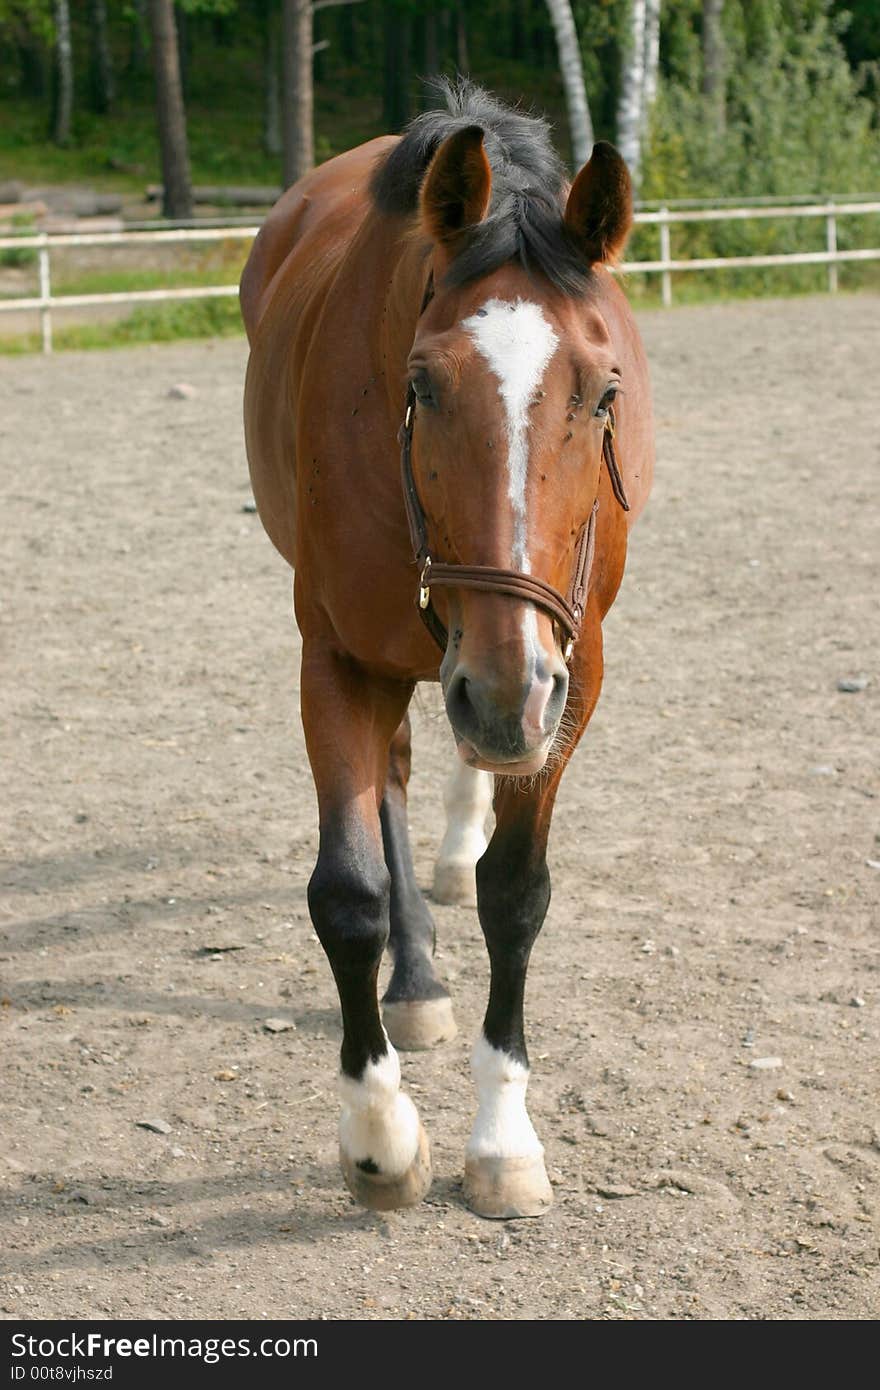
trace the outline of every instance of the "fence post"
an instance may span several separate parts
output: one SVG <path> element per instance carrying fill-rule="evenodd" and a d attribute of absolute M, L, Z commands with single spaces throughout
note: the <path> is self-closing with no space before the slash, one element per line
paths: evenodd
<path fill-rule="evenodd" d="M 671 240 L 669 223 L 666 219 L 668 215 L 668 208 L 664 206 L 659 209 L 662 219 L 659 224 L 660 242 L 660 258 L 662 262 L 668 262 L 671 258 Z M 667 269 L 661 272 L 662 306 L 669 308 L 672 303 L 672 287 L 671 274 Z"/>
<path fill-rule="evenodd" d="M 837 254 L 837 222 L 832 203 L 826 219 L 826 248 L 829 254 Z M 828 292 L 835 293 L 838 289 L 838 267 L 836 261 L 828 260 Z"/>
<path fill-rule="evenodd" d="M 49 253 L 48 242 L 44 241 L 39 250 L 39 278 L 40 298 L 45 302 L 41 305 L 40 312 L 42 343 L 42 352 L 47 355 L 52 353 L 52 335 L 51 312 L 48 302 L 51 296 Z"/>

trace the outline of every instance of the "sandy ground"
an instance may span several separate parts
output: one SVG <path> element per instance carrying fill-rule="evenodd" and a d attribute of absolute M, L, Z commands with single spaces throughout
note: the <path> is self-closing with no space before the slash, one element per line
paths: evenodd
<path fill-rule="evenodd" d="M 464 1209 L 458 1184 L 473 1107 L 467 1056 L 485 1004 L 487 964 L 475 913 L 438 907 L 441 965 L 455 998 L 461 1037 L 439 1051 L 405 1058 L 403 1071 L 432 1137 L 436 1179 L 421 1208 L 381 1218 L 354 1207 L 337 1173 L 335 1077 L 339 1028 L 333 983 L 307 918 L 305 891 L 316 848 L 315 809 L 297 712 L 297 641 L 289 614 L 290 578 L 250 514 L 240 420 L 244 346 L 240 341 L 7 361 L 0 368 L 0 452 L 3 458 L 0 952 L 3 1078 L 0 1304 L 4 1317 L 867 1318 L 878 1312 L 880 920 L 877 607 L 880 302 L 841 296 L 644 314 L 658 406 L 659 478 L 651 507 L 635 533 L 625 585 L 606 626 L 608 669 L 601 705 L 564 783 L 551 846 L 555 898 L 530 971 L 531 1112 L 546 1146 L 556 1205 L 542 1222 L 484 1223 Z M 420 879 L 429 884 L 450 740 L 434 690 L 418 696 L 412 826 Z M 845 694 L 837 680 L 864 675 L 868 688 Z M 190 400 L 167 397 L 179 380 L 196 387 Z"/>

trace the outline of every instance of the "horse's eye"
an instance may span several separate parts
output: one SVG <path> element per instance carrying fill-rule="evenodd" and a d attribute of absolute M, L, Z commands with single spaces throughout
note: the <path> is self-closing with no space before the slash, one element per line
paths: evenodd
<path fill-rule="evenodd" d="M 411 384 L 417 400 L 420 404 L 431 406 L 435 403 L 432 391 L 431 381 L 425 371 L 418 371 L 411 378 Z"/>
<path fill-rule="evenodd" d="M 613 404 L 619 390 L 619 384 L 612 384 L 607 388 L 600 401 L 595 411 L 595 418 L 602 420 L 606 419 L 610 408 Z"/>

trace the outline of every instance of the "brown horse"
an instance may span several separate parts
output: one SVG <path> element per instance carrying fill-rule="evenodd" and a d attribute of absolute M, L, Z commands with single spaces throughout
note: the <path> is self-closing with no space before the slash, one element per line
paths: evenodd
<path fill-rule="evenodd" d="M 629 527 L 647 500 L 654 462 L 647 368 L 633 316 L 606 265 L 620 253 L 631 223 L 631 190 L 625 164 L 611 146 L 599 143 L 569 190 L 542 121 L 504 107 L 467 82 L 446 89 L 446 109 L 419 116 L 402 138 L 380 138 L 322 165 L 283 195 L 260 232 L 244 272 L 240 297 L 251 348 L 245 393 L 246 439 L 254 492 L 264 527 L 295 573 L 295 611 L 302 638 L 302 719 L 319 802 L 320 849 L 309 887 L 310 913 L 338 985 L 342 1014 L 340 1149 L 344 1176 L 355 1198 L 378 1210 L 411 1204 L 426 1194 L 431 1175 L 428 1143 L 411 1099 L 401 1090 L 398 1047 L 428 1047 L 454 1034 L 450 999 L 433 968 L 434 925 L 414 878 L 405 817 L 410 755 L 407 709 L 417 681 L 440 680 L 459 756 L 446 796 L 449 822 L 435 876 L 435 897 L 456 902 L 475 897 L 492 967 L 488 1009 L 472 1059 L 479 1108 L 465 1159 L 465 1192 L 472 1209 L 485 1216 L 537 1215 L 552 1200 L 540 1144 L 527 1114 L 523 996 L 530 949 L 544 920 L 551 892 L 545 849 L 559 780 L 597 702 L 603 671 L 601 624 L 622 580 Z M 394 968 L 380 1014 L 376 977 L 387 944 Z M 494 775 L 494 832 L 486 845 L 489 773 Z"/>

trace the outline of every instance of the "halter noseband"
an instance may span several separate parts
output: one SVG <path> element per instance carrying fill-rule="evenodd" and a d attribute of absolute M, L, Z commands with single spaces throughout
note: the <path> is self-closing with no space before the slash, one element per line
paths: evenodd
<path fill-rule="evenodd" d="M 404 419 L 399 432 L 402 485 L 412 547 L 420 572 L 418 595 L 419 613 L 429 633 L 442 651 L 446 649 L 449 634 L 431 601 L 431 589 L 436 586 L 459 587 L 500 593 L 534 604 L 558 623 L 567 638 L 563 658 L 568 662 L 581 632 L 595 548 L 596 519 L 599 503 L 597 497 L 576 538 L 572 576 L 565 596 L 541 579 L 518 571 L 487 566 L 472 566 L 434 561 L 429 553 L 426 515 L 420 500 L 412 469 L 412 447 L 416 402 L 415 390 L 411 382 L 407 390 Z M 629 508 L 613 445 L 615 426 L 613 408 L 609 408 L 603 439 L 603 455 L 616 499 L 625 511 Z M 423 314 L 434 293 L 433 280 L 429 277 L 419 315 Z"/>

